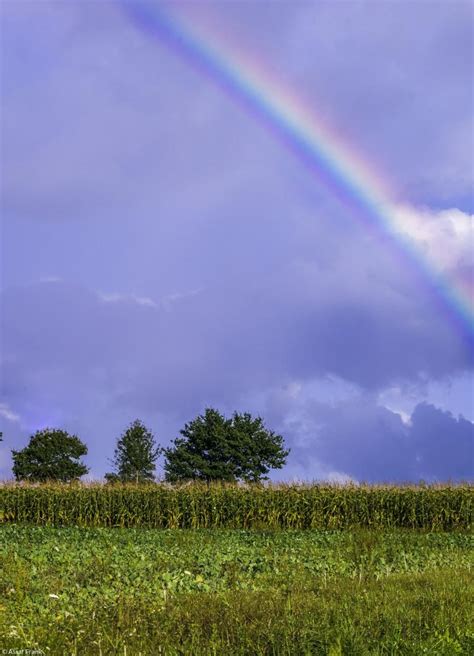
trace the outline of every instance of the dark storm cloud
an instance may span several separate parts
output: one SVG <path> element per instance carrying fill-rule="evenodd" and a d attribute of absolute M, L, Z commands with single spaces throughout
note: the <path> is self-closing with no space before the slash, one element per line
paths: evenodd
<path fill-rule="evenodd" d="M 449 479 L 458 480 L 462 479 L 466 480 L 474 478 L 474 424 L 462 417 L 456 419 L 448 412 L 444 412 L 429 404 L 420 404 L 415 409 L 412 415 L 409 436 L 413 443 L 416 456 L 416 469 L 421 478 L 444 480 Z"/>
<path fill-rule="evenodd" d="M 85 377 L 98 366 L 116 380 L 121 402 L 144 407 L 160 406 L 174 412 L 194 397 L 194 405 L 214 401 L 226 402 L 248 390 L 266 389 L 275 380 L 307 380 L 330 373 L 364 387 L 377 389 L 420 374 L 435 377 L 466 367 L 468 354 L 461 339 L 454 339 L 448 326 L 437 325 L 425 306 L 417 308 L 415 304 L 367 286 L 367 294 L 359 298 L 361 283 L 334 298 L 323 271 L 309 273 L 287 269 L 263 284 L 255 282 L 242 289 L 234 289 L 225 283 L 226 273 L 222 272 L 222 285 L 185 292 L 168 300 L 112 296 L 108 301 L 80 286 L 61 282 L 40 283 L 10 290 L 3 295 L 3 347 L 12 368 L 36 379 L 51 372 L 68 380 L 72 395 L 79 376 Z M 6 377 L 7 388 L 19 373 Z"/>
<path fill-rule="evenodd" d="M 333 471 L 359 481 L 376 482 L 400 482 L 424 480 L 429 482 L 472 480 L 474 476 L 474 424 L 462 417 L 455 418 L 452 414 L 426 403 L 418 404 L 415 408 L 408 424 L 403 422 L 400 415 L 376 403 L 369 398 L 359 397 L 331 405 L 309 402 L 304 413 L 304 437 L 297 422 L 287 427 L 288 439 L 296 443 L 291 456 L 296 467 L 306 461 L 306 477 L 311 478 L 311 470 L 316 473 Z"/>

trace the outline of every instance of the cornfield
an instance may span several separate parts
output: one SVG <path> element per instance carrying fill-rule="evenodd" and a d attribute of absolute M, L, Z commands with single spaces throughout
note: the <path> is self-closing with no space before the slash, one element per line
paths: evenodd
<path fill-rule="evenodd" d="M 474 486 L 468 484 L 454 485 L 385 486 L 316 484 L 312 485 L 276 485 L 254 486 L 214 484 L 210 485 L 194 484 L 173 487 L 162 484 L 132 485 L 70 484 L 50 484 L 36 485 L 7 483 L 0 486 L 0 522 L 10 523 L 58 526 L 178 528 L 291 529 L 338 529 L 356 527 L 381 528 L 413 528 L 433 530 L 471 529 L 472 523 Z"/>

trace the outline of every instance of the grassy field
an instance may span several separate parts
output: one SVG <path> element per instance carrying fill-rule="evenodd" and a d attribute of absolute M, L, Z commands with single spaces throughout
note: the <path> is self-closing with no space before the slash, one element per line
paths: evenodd
<path fill-rule="evenodd" d="M 449 656 L 474 653 L 473 598 L 473 536 L 465 532 L 420 532 L 416 530 L 354 529 L 350 530 L 260 531 L 220 529 L 206 530 L 168 530 L 121 528 L 56 528 L 4 524 L 0 529 L 0 649 L 39 649 L 48 654 L 121 655 L 181 654 L 186 655 L 281 654 L 307 655 L 422 654 Z"/>

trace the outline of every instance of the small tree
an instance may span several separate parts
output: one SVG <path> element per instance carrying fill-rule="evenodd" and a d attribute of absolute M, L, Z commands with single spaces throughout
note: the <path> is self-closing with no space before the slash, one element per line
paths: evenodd
<path fill-rule="evenodd" d="M 23 449 L 19 451 L 12 450 L 13 466 L 13 472 L 16 480 L 23 480 L 44 482 L 50 480 L 55 480 L 65 482 L 76 480 L 88 472 L 88 468 L 80 461 L 81 457 L 87 454 L 88 448 L 76 435 L 70 435 L 64 430 L 46 428 L 38 431 L 31 437 L 28 445 Z"/>
<path fill-rule="evenodd" d="M 105 474 L 107 482 L 144 482 L 154 480 L 155 462 L 161 452 L 161 448 L 155 445 L 154 436 L 144 425 L 141 421 L 137 419 L 129 426 L 119 439 L 114 454 L 114 458 L 112 462 L 117 472 Z"/>
<path fill-rule="evenodd" d="M 257 482 L 265 478 L 271 468 L 281 468 L 284 464 L 289 451 L 285 451 L 282 437 L 266 429 L 260 417 L 253 419 L 249 413 L 234 413 L 232 419 L 227 419 L 215 409 L 207 408 L 204 413 L 186 425 L 180 432 L 182 437 L 174 440 L 173 446 L 164 450 L 166 460 L 164 468 L 166 480 L 175 481 L 195 479 L 209 482 L 213 480 L 232 481 L 240 480 Z"/>

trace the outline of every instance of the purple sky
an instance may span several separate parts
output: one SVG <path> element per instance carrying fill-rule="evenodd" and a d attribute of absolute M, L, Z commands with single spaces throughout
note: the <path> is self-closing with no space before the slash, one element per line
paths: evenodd
<path fill-rule="evenodd" d="M 292 450 L 286 466 L 275 479 L 436 480 L 473 477 L 474 397 L 473 352 L 414 272 L 401 266 L 396 250 L 378 241 L 325 186 L 212 80 L 135 27 L 116 2 L 2 0 L 2 18 L 2 181 L 1 378 L 0 424 L 5 440 L 0 448 L 0 478 L 11 477 L 10 449 L 25 446 L 34 430 L 53 425 L 78 434 L 89 446 L 87 461 L 95 478 L 107 471 L 117 437 L 132 419 L 141 418 L 166 446 L 184 424 L 208 406 L 261 414 L 269 427 L 281 433 Z M 223 43 L 232 43 L 272 72 L 319 116 L 330 122 L 342 141 L 396 190 L 397 211 L 410 218 L 407 229 L 414 244 L 452 277 L 473 275 L 473 10 L 471 2 L 260 1 L 220 2 L 166 3 L 170 10 L 195 25 L 210 25 Z"/>

